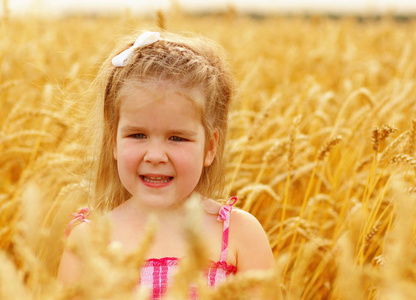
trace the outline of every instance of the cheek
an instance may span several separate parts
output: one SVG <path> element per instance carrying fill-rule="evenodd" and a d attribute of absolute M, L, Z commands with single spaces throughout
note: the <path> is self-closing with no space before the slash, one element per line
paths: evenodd
<path fill-rule="evenodd" d="M 204 151 L 203 147 L 196 147 L 185 151 L 181 153 L 176 156 L 176 162 L 177 168 L 186 172 L 191 176 L 195 177 L 199 180 L 200 175 L 201 175 L 204 163 Z"/>
<path fill-rule="evenodd" d="M 139 161 L 140 157 L 140 153 L 136 147 L 125 145 L 126 146 L 118 147 L 117 150 L 117 160 L 118 164 L 124 168 L 128 168 L 128 169 L 137 167 L 134 165 Z"/>

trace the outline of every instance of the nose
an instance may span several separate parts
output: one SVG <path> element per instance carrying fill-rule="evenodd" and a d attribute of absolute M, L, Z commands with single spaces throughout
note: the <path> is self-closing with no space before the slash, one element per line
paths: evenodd
<path fill-rule="evenodd" d="M 162 163 L 164 163 L 168 161 L 168 157 L 166 152 L 165 149 L 161 143 L 155 142 L 149 142 L 146 151 L 144 158 L 144 161 L 151 164 L 156 165 Z"/>

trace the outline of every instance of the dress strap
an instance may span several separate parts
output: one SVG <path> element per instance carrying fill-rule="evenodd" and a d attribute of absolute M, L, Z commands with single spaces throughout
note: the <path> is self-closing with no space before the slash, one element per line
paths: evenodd
<path fill-rule="evenodd" d="M 68 237 L 72 229 L 72 228 L 77 221 L 82 222 L 90 223 L 92 221 L 86 218 L 89 214 L 90 213 L 90 209 L 87 207 L 84 208 L 80 209 L 78 212 L 74 213 L 72 213 L 73 217 L 73 220 L 70 221 L 65 230 L 65 236 Z"/>
<path fill-rule="evenodd" d="M 220 260 L 221 262 L 226 261 L 228 250 L 228 243 L 229 231 L 230 219 L 232 208 L 232 207 L 236 202 L 238 200 L 237 197 L 233 196 L 228 200 L 226 204 L 221 207 L 217 220 L 225 222 L 223 224 L 222 250 Z"/>

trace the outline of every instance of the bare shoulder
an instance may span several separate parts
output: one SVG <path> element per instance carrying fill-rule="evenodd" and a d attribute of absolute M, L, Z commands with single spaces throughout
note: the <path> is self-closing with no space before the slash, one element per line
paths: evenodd
<path fill-rule="evenodd" d="M 75 226 L 71 231 L 66 241 L 66 246 L 62 255 L 58 271 L 58 278 L 62 283 L 66 284 L 71 283 L 77 280 L 81 273 L 82 268 L 81 261 L 78 255 L 73 250 L 74 245 L 83 245 L 86 240 L 90 234 L 90 225 L 84 222 Z"/>
<path fill-rule="evenodd" d="M 233 208 L 232 212 L 231 217 L 233 220 L 233 222 L 237 222 L 237 223 L 241 222 L 243 224 L 250 224 L 252 223 L 257 224 L 261 225 L 260 224 L 256 217 L 251 214 L 250 213 L 238 208 Z"/>
<path fill-rule="evenodd" d="M 230 238 L 234 237 L 236 240 L 236 242 L 244 242 L 251 239 L 255 238 L 259 236 L 266 236 L 266 235 L 262 226 L 255 216 L 241 209 L 236 208 L 232 210 L 230 224 Z"/>
<path fill-rule="evenodd" d="M 240 209 L 233 209 L 231 214 L 230 227 L 230 245 L 234 247 L 237 258 L 237 268 L 239 272 L 254 269 L 266 269 L 271 268 L 274 264 L 274 257 L 269 244 L 268 238 L 260 222 L 251 214 Z"/>
<path fill-rule="evenodd" d="M 78 241 L 83 240 L 89 236 L 91 231 L 91 224 L 84 222 L 81 223 L 76 225 L 72 228 L 67 240 L 67 244 L 69 244 L 75 241 L 76 242 L 80 242 Z"/>

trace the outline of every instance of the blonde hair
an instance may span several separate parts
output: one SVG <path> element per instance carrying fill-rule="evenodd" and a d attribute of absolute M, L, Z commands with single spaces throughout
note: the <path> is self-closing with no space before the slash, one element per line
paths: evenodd
<path fill-rule="evenodd" d="M 116 51 L 104 62 L 99 75 L 104 93 L 100 98 L 99 106 L 104 119 L 100 120 L 103 124 L 95 182 L 95 207 L 102 210 L 109 210 L 113 209 L 131 197 L 119 179 L 116 162 L 113 156 L 113 148 L 115 144 L 119 118 L 120 98 L 120 89 L 127 83 L 135 82 L 139 85 L 153 80 L 167 81 L 172 82 L 183 88 L 197 88 L 202 91 L 203 99 L 193 99 L 201 117 L 201 121 L 205 131 L 206 146 L 216 129 L 219 137 L 216 156 L 210 166 L 204 168 L 200 179 L 195 190 L 205 196 L 212 197 L 218 197 L 222 193 L 224 186 L 224 147 L 227 130 L 229 105 L 233 95 L 234 84 L 230 70 L 226 62 L 224 49 L 204 37 L 184 36 L 163 32 L 158 42 L 135 50 L 133 55 L 125 67 L 114 67 L 110 61 L 114 56 L 132 45 L 136 36 L 131 38 L 129 43 Z"/>

